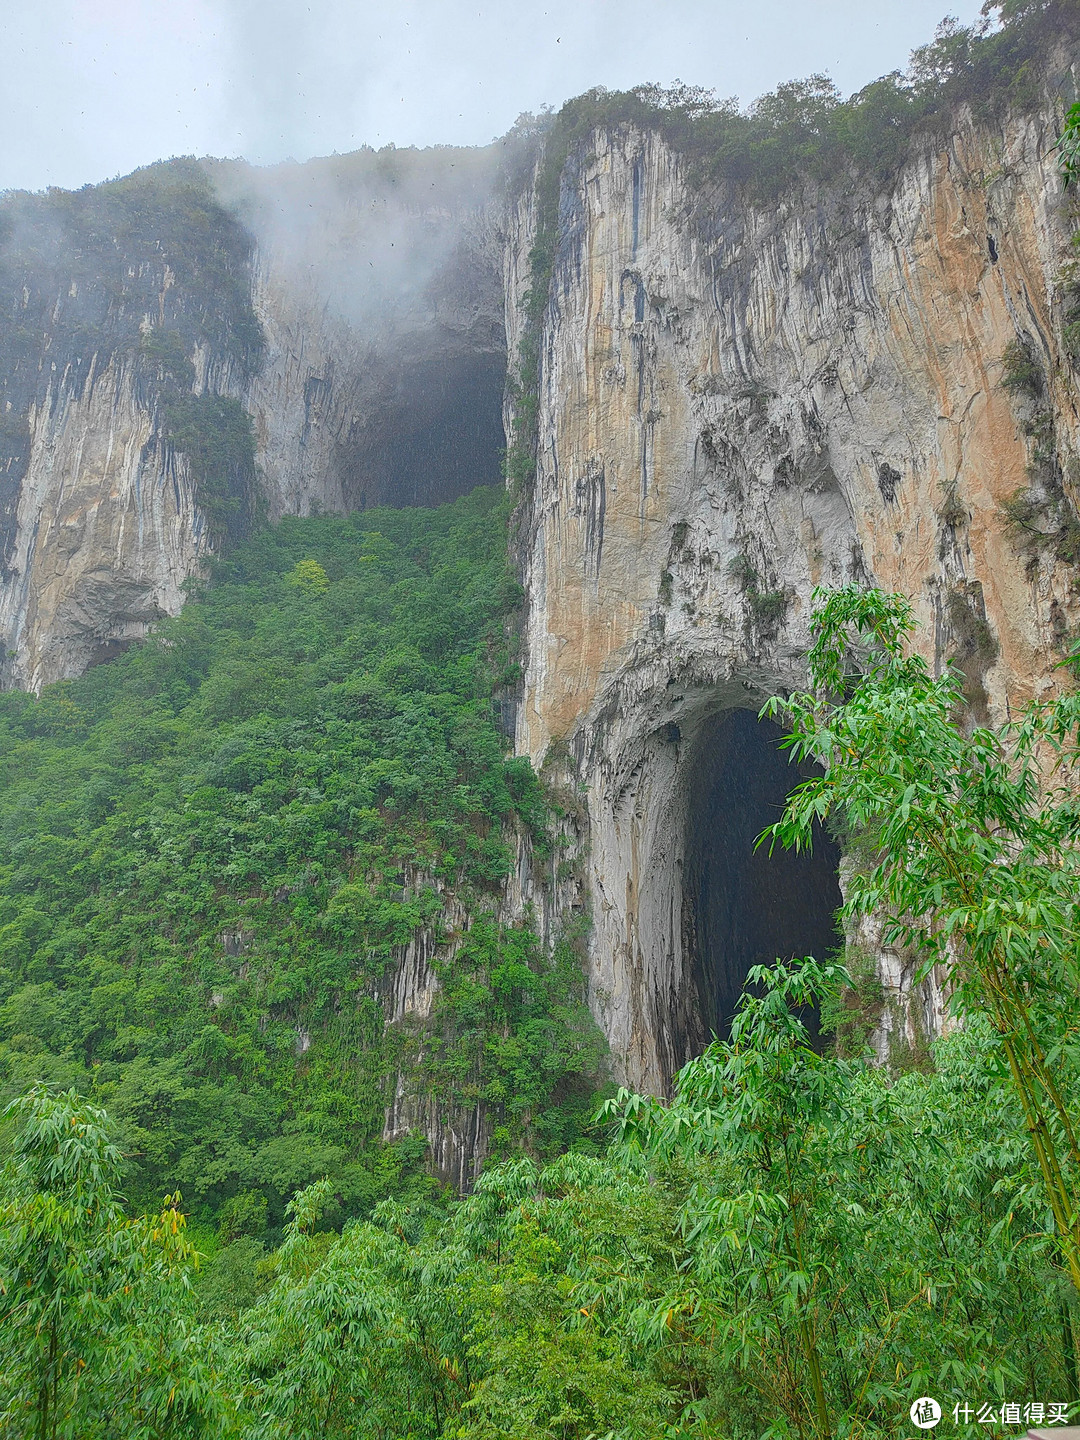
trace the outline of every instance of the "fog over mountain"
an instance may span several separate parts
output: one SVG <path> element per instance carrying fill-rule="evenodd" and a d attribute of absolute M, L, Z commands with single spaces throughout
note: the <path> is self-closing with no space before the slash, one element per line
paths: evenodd
<path fill-rule="evenodd" d="M 6 107 L 21 117 L 0 155 L 0 188 L 76 187 L 173 154 L 242 156 L 259 164 L 380 145 L 484 144 L 506 131 L 521 112 L 541 109 L 598 84 L 614 88 L 679 78 L 749 102 L 779 82 L 815 71 L 827 71 L 845 93 L 905 64 L 910 48 L 925 42 L 940 18 L 944 0 L 878 0 L 869 6 L 852 0 L 770 0 L 751 8 L 732 0 L 532 0 L 523 4 L 470 0 L 409 0 L 391 7 L 341 0 L 176 0 L 61 0 L 45 8 L 31 0 L 12 0 L 0 11 L 0 42 L 8 59 L 4 81 Z M 951 7 L 968 24 L 979 14 L 974 0 Z"/>

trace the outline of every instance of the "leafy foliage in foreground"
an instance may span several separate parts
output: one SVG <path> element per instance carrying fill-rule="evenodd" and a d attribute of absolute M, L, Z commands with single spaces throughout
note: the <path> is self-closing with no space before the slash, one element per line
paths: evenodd
<path fill-rule="evenodd" d="M 417 1212 L 390 1201 L 325 1251 L 293 1231 L 288 1272 L 236 1322 L 234 1355 L 249 1417 L 275 1436 L 347 1435 L 585 1440 L 589 1437 L 907 1435 L 911 1399 L 929 1392 L 946 1404 L 1074 1394 L 1071 1312 L 1014 1104 L 983 1027 L 938 1044 L 936 1073 L 902 1075 L 817 1055 L 790 1004 L 821 996 L 840 975 L 810 962 L 757 973 L 766 993 L 745 1003 L 730 1044 L 717 1044 L 682 1072 L 672 1106 L 622 1094 L 610 1107 L 620 1135 L 604 1159 L 570 1154 L 541 1170 L 526 1160 L 490 1170 L 447 1220 L 423 1233 Z"/>
<path fill-rule="evenodd" d="M 683 1071 L 671 1106 L 623 1094 L 609 1108 L 619 1132 L 608 1156 L 568 1153 L 543 1168 L 524 1158 L 486 1170 L 473 1194 L 446 1214 L 422 1202 L 385 1201 L 336 1235 L 318 1229 L 332 1186 L 321 1180 L 294 1198 L 284 1244 L 261 1263 L 255 1286 L 200 1326 L 192 1301 L 149 1248 L 126 1309 L 119 1301 L 129 1235 L 152 1234 L 157 1222 L 81 1221 L 91 1255 L 115 1248 L 120 1258 L 93 1274 L 91 1297 L 115 1362 L 72 1314 L 64 1343 L 69 1372 L 83 1360 L 77 1406 L 68 1387 L 55 1436 L 75 1440 L 84 1413 L 109 1410 L 116 1435 L 140 1434 L 142 1390 L 118 1398 L 125 1361 L 159 1345 L 162 1286 L 173 1285 L 165 1364 L 185 1367 L 159 1433 L 269 1440 L 451 1440 L 639 1440 L 908 1434 L 911 1399 L 933 1393 L 944 1405 L 1075 1398 L 1073 1313 L 1011 1092 L 988 1028 L 979 1024 L 936 1045 L 936 1071 L 902 1074 L 815 1053 L 791 1003 L 822 997 L 842 976 L 810 961 L 756 974 L 762 993 L 745 1003 L 729 1044 L 716 1044 Z M 45 1365 L 31 1315 L 0 1299 L 0 1403 L 9 1415 L 32 1413 Z M 0 1289 L 51 1238 L 38 1191 L 0 1215 Z M 27 1104 L 33 1121 L 19 1140 L 20 1154 L 50 1158 L 56 1126 L 77 1101 L 37 1097 Z M 90 1144 L 84 1118 L 70 1150 Z"/>
<path fill-rule="evenodd" d="M 527 761 L 508 759 L 491 715 L 491 686 L 507 669 L 502 619 L 518 598 L 507 571 L 505 496 L 481 490 L 443 510 L 371 511 L 351 517 L 284 521 L 218 564 L 212 585 L 143 646 L 37 698 L 11 693 L 0 697 L 0 1083 L 10 1096 L 43 1079 L 91 1094 L 118 1119 L 132 1167 L 127 1187 L 143 1207 L 179 1187 L 198 1220 L 216 1222 L 226 1237 L 279 1232 L 290 1194 L 328 1174 L 336 1199 L 327 1221 L 368 1209 L 380 1195 L 424 1188 L 422 1140 L 379 1146 L 388 1084 L 415 1041 L 385 1028 L 380 999 L 402 946 L 425 931 L 444 987 L 421 1079 L 441 1105 L 490 1106 L 506 1148 L 528 1138 L 542 1150 L 568 1144 L 588 1117 L 599 1041 L 580 999 L 580 966 L 568 945 L 547 957 L 530 931 L 501 929 L 492 916 L 511 862 L 515 829 L 547 847 L 545 803 Z M 446 896 L 464 908 L 468 933 L 447 935 Z"/>
<path fill-rule="evenodd" d="M 0 1396 L 0 1435 L 13 1436 L 101 1438 L 184 1435 L 223 1419 L 219 1382 L 207 1355 L 192 1339 L 189 1272 L 195 1252 L 184 1236 L 185 1219 L 170 1196 L 154 1218 L 127 1218 L 115 1187 L 122 1158 L 105 1113 L 70 1092 L 56 1098 L 35 1090 L 12 1106 L 21 1122 L 9 1160 L 0 1174 L 0 1333 L 4 1334 Z"/>
<path fill-rule="evenodd" d="M 795 746 L 831 762 L 827 774 L 798 789 L 776 834 L 802 844 L 812 819 L 837 808 L 871 857 L 850 882 L 851 904 L 889 912 L 908 942 L 955 968 L 955 1000 L 966 1026 L 935 1045 L 931 1069 L 904 1073 L 815 1051 L 800 1016 L 810 1004 L 835 1014 L 846 972 L 810 958 L 755 970 L 728 1043 L 716 1043 L 681 1072 L 671 1105 L 621 1091 L 605 1108 L 616 1134 L 606 1156 L 569 1152 L 544 1167 L 525 1157 L 486 1170 L 472 1195 L 447 1210 L 419 1194 L 384 1199 L 334 1232 L 323 1227 L 341 1180 L 321 1178 L 291 1199 L 283 1244 L 268 1256 L 244 1237 L 225 1248 L 187 1294 L 180 1243 L 160 1254 L 157 1222 L 123 1220 L 114 1199 L 119 1157 L 102 1139 L 104 1121 L 72 1095 L 17 1101 L 24 1121 L 4 1183 L 14 1199 L 0 1214 L 0 1403 L 10 1434 L 48 1410 L 55 1437 L 75 1440 L 84 1412 L 108 1412 L 116 1434 L 139 1434 L 150 1399 L 164 1434 L 235 1436 L 240 1440 L 497 1440 L 642 1440 L 908 1436 L 910 1402 L 927 1393 L 951 1407 L 1077 1406 L 1077 1296 L 1045 1158 L 1049 1141 L 1071 1181 L 1065 1126 L 1075 1106 L 1072 1042 L 1076 952 L 1072 858 L 1075 804 L 1036 782 L 1041 759 L 1072 760 L 1076 701 L 1071 695 L 999 733 L 968 726 L 955 674 L 936 679 L 902 649 L 911 615 L 902 599 L 848 589 L 830 596 L 815 618 L 814 692 L 785 700 Z M 314 604 L 334 593 L 332 555 L 287 570 L 281 584 Z M 128 1356 L 148 1356 L 156 1344 L 176 1389 L 117 1385 Z M 49 1294 L 66 1286 L 81 1298 L 53 1325 Z M 82 1320 L 100 1315 L 116 1366 Z M 175 1322 L 163 1336 L 161 1296 L 170 1285 Z M 48 1282 L 31 1300 L 20 1280 L 32 1269 Z M 1067 1115 L 1048 1109 L 1047 1077 L 1058 1086 Z M 1039 1092 L 1044 1124 L 1031 1134 L 1031 1097 Z M 102 1198 L 85 1205 L 86 1176 Z"/>
<path fill-rule="evenodd" d="M 992 1025 L 1021 1107 L 1066 1267 L 1080 1293 L 1080 1141 L 1076 1107 L 1080 978 L 1080 813 L 1077 800 L 1080 759 L 1080 697 L 1072 691 L 1026 707 L 1019 718 L 995 729 L 963 723 L 963 675 L 953 666 L 936 678 L 923 658 L 906 650 L 914 618 L 905 598 L 849 585 L 825 597 L 814 618 L 815 641 L 808 660 L 813 691 L 771 701 L 767 708 L 790 726 L 789 746 L 801 759 L 812 755 L 826 770 L 799 787 L 771 835 L 789 845 L 810 845 L 814 825 L 830 817 L 847 826 L 871 861 L 850 871 L 844 911 L 853 916 L 877 914 L 885 919 L 885 938 L 911 946 L 948 979 L 962 1014 L 985 1016 Z"/>

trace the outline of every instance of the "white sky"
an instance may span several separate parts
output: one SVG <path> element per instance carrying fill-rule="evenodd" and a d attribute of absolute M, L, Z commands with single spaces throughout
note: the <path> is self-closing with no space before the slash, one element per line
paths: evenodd
<path fill-rule="evenodd" d="M 0 156 L 0 188 L 78 187 L 174 154 L 241 156 L 262 163 L 386 144 L 483 144 L 506 131 L 519 113 L 554 104 L 597 84 L 613 88 L 679 78 L 749 102 L 781 81 L 825 70 L 846 93 L 905 63 L 912 48 L 929 40 L 949 0 L 483 0 L 94 0 L 0 0 L 1 97 L 7 121 Z M 949 9 L 967 24 L 978 14 L 978 0 L 954 0 Z"/>

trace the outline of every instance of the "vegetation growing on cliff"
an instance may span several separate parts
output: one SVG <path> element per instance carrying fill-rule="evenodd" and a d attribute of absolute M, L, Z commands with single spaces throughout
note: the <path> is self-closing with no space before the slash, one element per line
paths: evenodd
<path fill-rule="evenodd" d="M 550 128 L 543 168 L 552 170 L 599 127 L 628 125 L 657 130 L 690 158 L 697 181 L 728 181 L 745 188 L 751 199 L 767 201 L 786 189 L 813 180 L 841 183 L 846 175 L 892 176 L 903 161 L 913 137 L 949 122 L 962 104 L 978 119 L 995 118 L 1007 109 L 1028 109 L 1043 102 L 1046 63 L 1055 43 L 1080 38 L 1080 9 L 1075 0 L 1006 0 L 985 6 L 983 21 L 968 27 L 948 18 L 939 26 L 934 40 L 913 52 L 908 72 L 891 72 L 845 100 L 825 75 L 782 84 L 745 111 L 699 87 L 643 85 L 622 93 L 596 89 L 566 102 Z"/>
<path fill-rule="evenodd" d="M 607 1154 L 566 1153 L 543 1166 L 524 1156 L 487 1169 L 470 1197 L 446 1208 L 391 1166 L 397 1192 L 341 1224 L 342 1175 L 324 1148 L 313 1157 L 330 1171 L 289 1200 L 280 1246 L 268 1255 L 241 1233 L 201 1275 L 194 1269 L 175 1195 L 132 1221 L 117 1205 L 122 1162 L 109 1119 L 76 1093 L 34 1092 L 17 1103 L 0 1220 L 0 1428 L 67 1437 L 162 1435 L 440 1440 L 625 1440 L 909 1435 L 911 1401 L 932 1394 L 957 1430 L 1010 1434 L 1027 1424 L 1062 1423 L 1077 1409 L 1076 1176 L 1076 813 L 1072 792 L 1039 792 L 1040 764 L 1076 762 L 1077 697 L 1037 709 L 999 734 L 962 725 L 957 674 L 934 679 L 902 649 L 911 612 L 899 598 L 849 589 L 831 597 L 818 617 L 812 693 L 774 703 L 793 723 L 793 744 L 831 765 L 796 794 L 776 836 L 804 844 L 815 819 L 836 809 L 873 859 L 849 879 L 849 910 L 884 912 L 903 941 L 951 968 L 966 1027 L 934 1045 L 932 1067 L 896 1074 L 857 1055 L 821 1054 L 798 1017 L 810 1002 L 835 1015 L 849 978 L 838 965 L 811 959 L 755 969 L 729 1043 L 715 1043 L 681 1072 L 671 1104 L 621 1092 L 604 1108 L 614 1132 Z M 437 653 L 470 675 L 463 690 L 432 691 L 434 627 L 447 623 L 412 566 L 440 575 L 477 539 L 490 499 L 474 496 L 437 518 L 382 515 L 351 522 L 297 522 L 273 548 L 242 552 L 215 593 L 143 663 L 128 659 L 123 696 L 147 699 L 147 681 L 168 678 L 169 714 L 182 725 L 195 695 L 201 724 L 237 674 L 240 651 L 228 648 L 228 676 L 190 651 L 178 673 L 170 657 L 222 620 L 287 652 L 298 636 L 331 626 L 344 577 L 368 564 L 400 567 L 395 585 L 370 590 L 345 648 L 330 646 L 319 665 L 352 665 L 396 605 L 420 638 L 407 666 L 415 694 L 453 699 L 452 713 L 474 696 L 478 651 L 441 629 Z M 455 884 L 484 893 L 499 866 L 461 864 L 479 809 L 441 809 L 447 789 L 403 791 L 402 752 L 389 745 L 383 829 L 366 834 L 376 869 L 418 846 L 431 870 L 453 848 Z M 335 829 L 313 850 L 310 805 L 335 805 L 341 792 L 306 759 L 300 810 L 278 803 L 273 824 L 246 831 L 233 810 L 228 837 L 206 847 L 213 875 L 259 874 L 276 832 L 286 847 L 307 815 L 306 867 L 333 873 Z M 176 752 L 205 814 L 208 757 L 248 799 L 271 797 L 241 700 L 234 732 L 244 743 Z M 40 701 L 33 736 L 63 734 L 69 761 L 108 712 L 100 677 Z M 373 652 L 374 673 L 317 687 L 322 735 L 344 719 L 337 697 L 401 715 L 390 678 L 406 662 L 400 645 Z M 541 990 L 550 969 L 523 937 L 483 961 L 494 994 Z M 509 793 L 484 811 L 540 825 L 536 785 L 491 756 Z M 215 1018 L 216 1050 L 188 1025 L 199 1058 L 226 1070 L 252 1034 Z M 451 583 L 455 604 L 495 617 L 505 578 L 500 556 L 477 592 Z M 86 888 L 95 860 L 69 848 L 43 880 Z M 283 1136 L 299 1135 L 300 1099 L 325 1123 L 293 1069 Z M 369 966 L 393 937 L 375 925 L 349 953 Z M 295 749 L 312 717 L 281 692 Z M 257 1072 L 216 1098 L 233 1106 L 260 1090 Z M 175 829 L 165 858 L 183 873 L 186 828 Z M 560 1038 L 549 1028 L 523 1066 L 539 1066 Z M 280 961 L 304 933 L 294 906 Z M 94 1087 L 122 1106 L 125 1092 L 107 1074 Z M 500 943 L 488 921 L 473 926 L 480 948 Z M 476 999 L 470 963 L 454 964 L 467 996 Z M 340 746 L 334 753 L 347 788 L 357 780 Z M 501 1041 L 519 1034 L 508 1011 L 497 1029 Z M 34 966 L 65 951 L 40 943 Z M 275 751 L 279 787 L 288 763 Z M 243 607 L 259 594 L 259 620 Z"/>
<path fill-rule="evenodd" d="M 444 510 L 372 511 L 350 517 L 284 521 L 219 562 L 212 585 L 141 648 L 41 695 L 0 695 L 0 1087 L 9 1097 L 39 1078 L 91 1094 L 118 1118 L 130 1166 L 125 1185 L 142 1206 L 179 1187 L 198 1220 L 231 1234 L 279 1232 L 291 1193 L 322 1174 L 331 1176 L 336 1216 L 364 1212 L 381 1194 L 425 1190 L 422 1139 L 380 1146 L 384 1110 L 399 1062 L 418 1061 L 417 1090 L 448 1114 L 488 1108 L 504 1150 L 525 1143 L 543 1155 L 570 1143 L 589 1117 L 599 1041 L 580 999 L 580 965 L 567 943 L 548 957 L 530 930 L 499 925 L 494 916 L 519 831 L 541 856 L 549 846 L 546 805 L 527 761 L 506 759 L 489 698 L 506 662 L 502 618 L 519 597 L 507 571 L 505 496 L 481 490 Z M 387 983 L 400 947 L 424 933 L 444 989 L 424 1047 L 407 1026 L 384 1034 Z"/>
<path fill-rule="evenodd" d="M 770 589 L 765 585 L 752 559 L 742 551 L 729 562 L 728 573 L 739 586 L 746 600 L 749 613 L 762 635 L 774 635 L 788 607 L 789 597 L 783 590 Z"/>
<path fill-rule="evenodd" d="M 126 178 L 74 191 L 52 189 L 42 195 L 15 193 L 0 199 L 0 322 L 0 469 L 5 497 L 15 496 L 29 459 L 29 406 L 58 403 L 62 393 L 78 395 L 116 359 L 133 368 L 141 400 L 160 412 L 180 403 L 189 407 L 182 417 L 158 413 L 166 429 L 193 460 L 199 495 L 214 533 L 235 538 L 252 503 L 254 470 L 236 466 L 237 417 L 223 409 L 233 402 L 190 395 L 195 376 L 191 355 L 201 346 L 209 360 L 211 389 L 224 368 L 241 380 L 251 375 L 260 362 L 264 340 L 250 300 L 251 235 L 216 199 L 207 176 L 193 160 L 178 159 L 141 169 Z M 200 451 L 225 443 L 230 450 L 226 467 L 200 468 Z M 10 539 L 0 536 L 0 558 Z"/>
<path fill-rule="evenodd" d="M 1027 483 L 1000 504 L 1001 518 L 1017 552 L 1025 557 L 1028 579 L 1035 577 L 1042 554 L 1071 565 L 1080 559 L 1080 523 L 1064 482 L 1054 414 L 1046 376 L 1029 337 L 1025 335 L 1009 343 L 1002 355 L 1002 386 L 1011 394 L 1019 412 L 1020 430 L 1030 440 L 1030 458 L 1027 468 Z"/>
<path fill-rule="evenodd" d="M 254 429 L 251 418 L 239 400 L 207 393 L 199 395 L 178 393 L 163 404 L 163 436 L 170 446 L 187 457 L 196 488 L 196 497 L 217 548 L 224 543 L 236 544 L 248 535 L 261 508 L 256 474 Z"/>
<path fill-rule="evenodd" d="M 969 27 L 946 18 L 930 43 L 913 51 L 908 72 L 893 71 L 845 99 L 825 74 L 783 84 L 743 112 L 735 99 L 724 100 L 700 86 L 644 84 L 622 93 L 597 88 L 568 101 L 545 126 L 529 115 L 519 122 L 523 133 L 540 135 L 540 151 L 535 174 L 535 230 L 519 351 L 512 369 L 514 431 L 507 455 L 508 477 L 527 488 L 534 474 L 541 327 L 555 262 L 561 189 L 576 180 L 576 167 L 587 162 L 596 129 L 629 127 L 658 132 L 687 159 L 691 183 L 707 195 L 719 184 L 735 186 L 751 203 L 766 204 L 811 182 L 827 183 L 835 192 L 856 186 L 866 176 L 879 183 L 893 177 L 919 136 L 939 132 L 963 105 L 979 120 L 995 119 L 1008 109 L 1032 109 L 1044 101 L 1047 62 L 1056 44 L 1080 40 L 1079 0 L 1004 0 L 984 5 L 983 20 Z M 1077 145 L 1067 127 L 1062 155 L 1066 175 Z M 532 176 L 520 166 L 518 184 Z M 698 218 L 707 224 L 708 204 Z"/>
<path fill-rule="evenodd" d="M 72 191 L 51 189 L 41 196 L 14 192 L 0 202 L 0 299 L 6 324 L 0 379 L 5 395 L 20 411 L 28 394 L 40 403 L 49 381 L 74 366 L 82 383 L 94 354 L 102 368 L 117 351 L 134 356 L 143 340 L 146 315 L 154 317 L 155 327 L 170 331 L 182 358 L 200 344 L 250 375 L 261 357 L 264 337 L 251 307 L 249 271 L 253 239 L 215 199 L 210 182 L 195 161 L 180 159 L 145 167 L 120 180 Z M 46 349 L 49 364 L 38 366 Z"/>

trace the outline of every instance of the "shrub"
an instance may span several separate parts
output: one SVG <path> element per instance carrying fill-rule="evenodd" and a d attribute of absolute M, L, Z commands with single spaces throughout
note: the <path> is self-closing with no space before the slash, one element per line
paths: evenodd
<path fill-rule="evenodd" d="M 1037 399 L 1043 391 L 1044 379 L 1041 368 L 1033 356 L 1029 344 L 1017 338 L 1008 344 L 1001 358 L 1003 387 L 1011 392 Z"/>
<path fill-rule="evenodd" d="M 288 574 L 287 583 L 302 593 L 310 595 L 319 595 L 329 589 L 330 583 L 325 570 L 315 559 L 307 558 L 298 562 Z"/>

